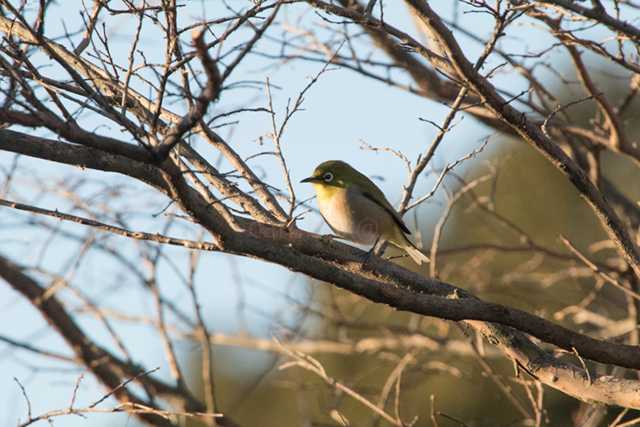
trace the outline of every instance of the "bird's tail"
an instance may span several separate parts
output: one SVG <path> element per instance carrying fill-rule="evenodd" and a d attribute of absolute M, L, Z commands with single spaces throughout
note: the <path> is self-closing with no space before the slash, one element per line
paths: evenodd
<path fill-rule="evenodd" d="M 397 233 L 399 234 L 394 239 L 390 239 L 389 242 L 395 246 L 405 251 L 413 260 L 416 264 L 421 265 L 430 261 L 430 259 L 421 251 L 402 233 Z"/>
<path fill-rule="evenodd" d="M 408 244 L 403 247 L 402 248 L 418 265 L 422 265 L 423 262 L 426 263 L 430 261 L 428 257 L 407 239 Z"/>

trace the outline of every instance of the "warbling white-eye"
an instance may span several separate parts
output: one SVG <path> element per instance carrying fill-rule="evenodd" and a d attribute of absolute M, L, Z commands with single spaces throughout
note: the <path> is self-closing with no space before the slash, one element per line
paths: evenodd
<path fill-rule="evenodd" d="M 316 193 L 321 214 L 332 230 L 338 236 L 360 244 L 373 244 L 381 239 L 403 250 L 418 264 L 429 261 L 428 257 L 421 252 L 405 235 L 411 233 L 397 212 L 388 201 L 383 192 L 367 177 L 345 162 L 333 160 L 324 162 L 317 166 L 312 175 L 300 182 L 312 183 Z"/>

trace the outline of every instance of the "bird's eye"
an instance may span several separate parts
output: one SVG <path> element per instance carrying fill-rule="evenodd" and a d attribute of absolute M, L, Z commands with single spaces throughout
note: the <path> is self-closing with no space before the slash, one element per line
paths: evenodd
<path fill-rule="evenodd" d="M 334 180 L 334 175 L 330 172 L 328 172 L 323 175 L 323 180 L 328 183 Z"/>

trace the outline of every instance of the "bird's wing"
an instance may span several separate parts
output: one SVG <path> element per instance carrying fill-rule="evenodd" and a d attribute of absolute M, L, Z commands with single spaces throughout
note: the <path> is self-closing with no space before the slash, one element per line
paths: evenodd
<path fill-rule="evenodd" d="M 363 195 L 365 197 L 381 207 L 390 214 L 396 223 L 403 232 L 407 234 L 411 234 L 410 230 L 407 227 L 398 213 L 388 201 L 380 188 L 370 179 L 365 175 L 354 169 L 355 175 L 354 179 L 357 186 Z M 364 190 L 364 188 L 371 189 L 369 190 Z"/>
<path fill-rule="evenodd" d="M 390 205 L 384 196 L 380 189 L 380 193 L 377 198 L 372 194 L 363 190 L 362 194 L 364 197 L 381 207 L 390 214 L 396 223 L 405 234 L 411 234 L 410 230 L 407 227 L 404 223 L 402 219 L 395 209 Z"/>

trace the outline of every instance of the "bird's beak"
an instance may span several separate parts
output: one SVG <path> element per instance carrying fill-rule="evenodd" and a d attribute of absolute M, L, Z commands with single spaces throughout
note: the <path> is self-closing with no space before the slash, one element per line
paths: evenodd
<path fill-rule="evenodd" d="M 321 181 L 321 178 L 312 176 L 307 178 L 306 178 L 300 181 L 300 183 L 311 183 Z"/>

